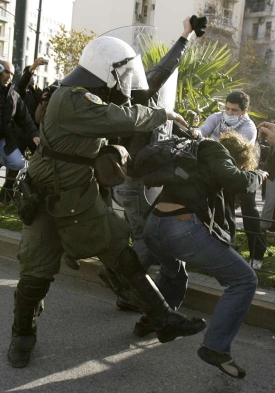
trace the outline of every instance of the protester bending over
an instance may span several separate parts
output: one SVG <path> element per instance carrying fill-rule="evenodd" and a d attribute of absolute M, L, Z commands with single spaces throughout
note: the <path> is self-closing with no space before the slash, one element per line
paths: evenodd
<path fill-rule="evenodd" d="M 259 170 L 247 172 L 237 167 L 246 168 L 247 158 L 240 157 L 246 149 L 250 149 L 250 155 L 255 153 L 255 148 L 243 137 L 235 132 L 230 134 L 230 139 L 225 133 L 221 136 L 220 143 L 207 139 L 201 140 L 198 149 L 198 169 L 197 176 L 187 181 L 182 180 L 165 186 L 158 199 L 158 203 L 148 219 L 145 228 L 145 241 L 149 249 L 159 261 L 161 268 L 156 283 L 171 307 L 176 310 L 183 300 L 183 293 L 178 286 L 182 273 L 182 261 L 213 275 L 225 289 L 224 293 L 218 303 L 205 336 L 202 347 L 198 351 L 199 358 L 212 365 L 217 366 L 220 370 L 234 378 L 244 378 L 246 371 L 235 363 L 231 355 L 231 343 L 237 333 L 250 305 L 257 287 L 257 276 L 251 267 L 231 246 L 231 238 L 235 232 L 232 226 L 232 218 L 234 214 L 234 201 L 233 194 L 238 193 L 254 193 L 268 173 Z M 231 196 L 230 200 L 224 200 L 223 191 L 229 192 Z M 221 144 L 225 144 L 229 151 Z M 145 322 L 142 316 L 141 323 Z"/>

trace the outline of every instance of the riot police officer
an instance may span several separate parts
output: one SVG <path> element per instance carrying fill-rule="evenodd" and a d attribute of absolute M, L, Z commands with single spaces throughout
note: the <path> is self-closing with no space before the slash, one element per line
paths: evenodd
<path fill-rule="evenodd" d="M 27 365 L 36 341 L 36 320 L 41 310 L 41 303 L 60 268 L 60 258 L 64 251 L 75 259 L 96 256 L 117 276 L 117 285 L 112 288 L 122 298 L 127 290 L 127 297 L 144 311 L 154 329 L 160 342 L 171 341 L 177 337 L 195 334 L 206 327 L 205 319 L 188 318 L 172 310 L 143 269 L 133 249 L 128 246 L 130 230 L 128 223 L 117 216 L 106 207 L 98 190 L 98 183 L 94 176 L 94 160 L 100 150 L 103 139 L 119 136 L 128 136 L 141 132 L 149 132 L 169 120 L 183 121 L 181 116 L 170 110 L 149 108 L 139 105 L 128 107 L 107 104 L 110 93 L 114 90 L 119 94 L 128 97 L 133 89 L 144 89 L 148 87 L 141 60 L 129 45 L 118 39 L 107 37 L 101 37 L 92 41 L 85 47 L 79 62 L 79 66 L 61 82 L 62 86 L 54 92 L 40 126 L 41 146 L 31 160 L 28 170 L 28 181 L 33 198 L 28 202 L 23 210 L 22 216 L 26 223 L 23 228 L 18 257 L 20 261 L 20 277 L 15 294 L 14 322 L 12 328 L 12 339 L 8 354 L 8 360 L 13 367 L 23 367 Z"/>

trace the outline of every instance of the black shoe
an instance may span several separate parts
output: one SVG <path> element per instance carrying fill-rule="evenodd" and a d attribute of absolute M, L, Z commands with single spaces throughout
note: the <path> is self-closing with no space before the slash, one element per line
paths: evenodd
<path fill-rule="evenodd" d="M 122 299 L 123 298 L 118 297 L 116 303 L 116 308 L 120 311 L 131 311 L 140 313 L 143 311 L 140 308 L 131 303 L 127 301 Z"/>
<path fill-rule="evenodd" d="M 12 338 L 10 346 L 8 352 L 8 360 L 11 366 L 17 368 L 22 368 L 28 365 L 31 353 L 35 346 L 36 342 L 36 335 L 23 336 L 19 336 L 13 335 Z"/>
<path fill-rule="evenodd" d="M 206 347 L 202 346 L 198 351 L 198 355 L 202 360 L 211 365 L 218 367 L 221 371 L 230 376 L 234 378 L 240 379 L 244 378 L 246 374 L 245 370 L 240 367 L 235 363 L 230 354 L 224 354 L 210 349 Z"/>
<path fill-rule="evenodd" d="M 206 328 L 207 324 L 206 320 L 199 318 L 186 318 L 181 321 L 177 323 L 173 324 L 168 324 L 159 330 L 158 329 L 157 334 L 158 340 L 162 343 L 164 343 L 172 341 L 178 337 L 190 336 L 196 334 L 200 332 Z"/>
<path fill-rule="evenodd" d="M 79 270 L 81 265 L 80 266 L 80 261 L 71 257 L 65 254 L 63 254 L 62 258 L 62 262 L 63 262 L 70 268 L 74 270 Z"/>
<path fill-rule="evenodd" d="M 137 323 L 136 321 L 135 327 L 133 333 L 138 337 L 144 337 L 152 333 L 156 332 L 156 329 L 151 326 L 147 317 L 146 316 L 142 316 L 140 320 Z"/>

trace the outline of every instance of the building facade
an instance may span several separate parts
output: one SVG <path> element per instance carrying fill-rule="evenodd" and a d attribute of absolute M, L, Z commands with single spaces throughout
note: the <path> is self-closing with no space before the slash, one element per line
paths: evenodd
<path fill-rule="evenodd" d="M 38 52 L 37 57 L 43 57 L 49 60 L 48 66 L 41 66 L 37 69 L 38 83 L 39 87 L 43 89 L 45 87 L 56 79 L 60 79 L 64 76 L 60 71 L 56 69 L 56 65 L 54 61 L 50 56 L 51 50 L 49 40 L 60 31 L 60 25 L 65 25 L 67 31 L 71 29 L 72 10 L 73 0 L 63 0 L 62 5 L 54 0 L 43 0 L 42 7 L 40 28 Z M 14 18 L 15 14 L 16 0 L 7 0 L 9 1 L 0 0 L 0 59 L 12 62 L 14 27 Z M 28 0 L 27 19 L 27 29 L 26 34 L 24 67 L 33 63 L 34 59 L 38 14 L 39 0 Z"/>
<path fill-rule="evenodd" d="M 12 49 L 13 45 L 12 45 L 14 30 L 14 9 L 13 4 L 10 0 L 4 1 L 6 0 L 1 0 L 0 3 L 0 60 L 7 60 L 11 61 L 12 57 Z"/>
<path fill-rule="evenodd" d="M 77 31 L 84 29 L 91 30 L 100 35 L 115 28 L 134 24 L 139 25 L 155 25 L 158 29 L 158 37 L 169 46 L 181 35 L 183 28 L 182 23 L 185 17 L 195 15 L 207 15 L 211 24 L 217 27 L 216 31 L 217 37 L 225 32 L 238 48 L 241 41 L 241 37 L 245 0 L 195 0 L 191 1 L 175 0 L 102 0 L 99 2 L 96 0 L 75 0 L 73 11 L 72 26 Z"/>
<path fill-rule="evenodd" d="M 262 57 L 265 66 L 269 66 L 273 69 L 275 69 L 275 11 L 274 0 L 246 0 L 243 28 L 243 41 L 244 43 L 252 39 L 256 49 L 257 54 Z"/>

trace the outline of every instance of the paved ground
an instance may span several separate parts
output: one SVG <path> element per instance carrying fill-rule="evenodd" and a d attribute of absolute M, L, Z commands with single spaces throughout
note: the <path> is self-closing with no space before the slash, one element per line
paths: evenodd
<path fill-rule="evenodd" d="M 189 338 L 178 339 L 168 344 L 161 345 L 153 335 L 146 339 L 138 339 L 133 336 L 132 328 L 139 315 L 119 312 L 114 307 L 114 298 L 111 292 L 95 283 L 59 275 L 46 299 L 46 309 L 39 321 L 38 342 L 29 367 L 25 369 L 11 369 L 7 363 L 6 354 L 9 343 L 14 288 L 18 277 L 18 265 L 15 261 L 0 257 L 0 290 L 1 306 L 0 310 L 1 330 L 0 353 L 0 392 L 44 393 L 79 393 L 237 393 L 273 393 L 275 388 L 275 344 L 269 331 L 243 325 L 234 342 L 233 353 L 237 361 L 247 369 L 247 378 L 242 381 L 235 380 L 223 374 L 219 370 L 204 363 L 198 359 L 196 352 L 203 338 L 202 333 Z M 209 322 L 209 316 L 186 309 L 188 315 L 204 316 Z"/>

